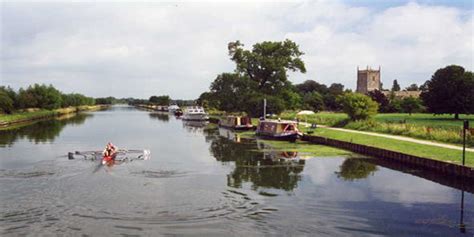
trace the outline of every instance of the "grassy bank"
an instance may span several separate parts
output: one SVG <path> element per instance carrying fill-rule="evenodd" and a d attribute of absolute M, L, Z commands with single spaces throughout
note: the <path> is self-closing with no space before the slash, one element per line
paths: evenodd
<path fill-rule="evenodd" d="M 44 118 L 57 116 L 82 111 L 94 110 L 98 110 L 107 106 L 103 105 L 99 105 L 89 106 L 85 105 L 85 106 L 62 108 L 54 110 L 32 110 L 19 112 L 11 114 L 0 114 L 0 126 L 9 126 L 13 124 L 25 122 Z"/>
<path fill-rule="evenodd" d="M 324 128 L 316 128 L 318 129 L 312 130 L 314 135 L 370 146 L 422 157 L 437 160 L 459 164 L 462 164 L 462 151 L 421 144 L 374 136 L 333 130 Z M 281 141 L 263 141 L 268 144 L 269 144 L 278 150 L 285 151 L 296 151 L 315 156 L 333 156 L 353 154 L 353 153 L 339 149 L 324 146 L 316 145 L 302 141 L 292 143 Z M 466 152 L 466 166 L 474 167 L 474 152 Z M 247 131 L 245 132 L 239 132 L 239 135 L 244 138 L 255 138 L 255 131 Z M 329 113 L 325 113 L 324 116 L 331 118 L 346 116 L 343 114 L 339 114 L 329 115 Z M 256 118 L 253 118 L 252 121 L 255 126 L 258 122 Z M 303 132 L 307 132 L 307 128 L 302 127 L 300 128 Z M 219 116 L 214 117 L 219 118 Z"/>
<path fill-rule="evenodd" d="M 311 157 L 327 157 L 355 155 L 355 154 L 349 151 L 341 149 L 321 145 L 317 145 L 307 142 L 303 141 L 299 141 L 292 143 L 284 141 L 264 140 L 260 140 L 258 141 L 264 143 L 270 147 L 272 151 L 281 151 L 288 152 L 290 151 L 295 152 L 299 152 L 302 157 L 308 156 Z M 256 137 L 254 131 L 246 131 L 242 132 L 235 131 L 241 138 L 246 138 L 255 139 Z"/>
<path fill-rule="evenodd" d="M 420 144 L 413 143 L 406 141 L 401 141 L 393 139 L 373 136 L 362 134 L 351 133 L 322 128 L 317 128 L 312 135 L 320 136 L 353 143 L 376 147 L 389 150 L 403 153 L 437 160 L 459 164 L 462 164 L 462 151 Z M 466 166 L 474 167 L 474 152 L 466 152 Z"/>
<path fill-rule="evenodd" d="M 394 114 L 379 114 L 369 121 L 358 121 L 354 122 L 348 121 L 347 115 L 342 113 L 335 113 L 322 112 L 312 115 L 306 115 L 298 116 L 302 121 L 336 127 L 340 127 L 349 129 L 398 135 L 453 144 L 462 144 L 462 138 L 460 134 L 462 126 L 462 120 L 467 119 L 474 125 L 474 115 L 460 115 L 460 120 L 453 119 L 451 115 L 414 114 L 411 115 L 398 113 Z M 281 117 L 287 119 L 294 119 L 297 113 L 283 113 Z M 467 144 L 474 147 L 474 135 L 467 135 Z"/>

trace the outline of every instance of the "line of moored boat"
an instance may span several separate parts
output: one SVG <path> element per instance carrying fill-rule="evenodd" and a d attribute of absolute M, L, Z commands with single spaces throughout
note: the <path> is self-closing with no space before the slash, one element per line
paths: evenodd
<path fill-rule="evenodd" d="M 298 129 L 296 121 L 285 120 L 259 119 L 257 126 L 253 125 L 250 117 L 244 116 L 228 115 L 230 116 L 225 116 L 220 119 L 218 125 L 223 128 L 235 130 L 255 130 L 257 136 L 266 139 L 294 141 L 302 136 L 302 134 Z M 204 108 L 200 106 L 189 106 L 182 109 L 174 104 L 166 108 L 169 113 L 171 113 L 185 121 L 208 121 L 209 117 Z"/>

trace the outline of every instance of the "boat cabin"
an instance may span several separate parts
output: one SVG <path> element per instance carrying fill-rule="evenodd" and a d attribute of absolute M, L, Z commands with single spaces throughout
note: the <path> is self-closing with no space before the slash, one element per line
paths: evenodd
<path fill-rule="evenodd" d="M 244 130 L 253 129 L 254 127 L 252 124 L 251 118 L 246 116 L 245 117 L 241 116 L 227 116 L 219 120 L 219 125 L 222 127 L 239 130 Z"/>
<path fill-rule="evenodd" d="M 301 134 L 297 127 L 297 123 L 293 121 L 265 120 L 261 120 L 263 121 L 259 121 L 259 124 L 257 128 L 257 135 L 269 138 L 281 140 L 296 140 Z"/>

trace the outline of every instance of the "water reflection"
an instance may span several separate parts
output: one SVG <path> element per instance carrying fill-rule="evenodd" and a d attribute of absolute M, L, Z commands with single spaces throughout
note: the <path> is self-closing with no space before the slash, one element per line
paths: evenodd
<path fill-rule="evenodd" d="M 367 159 L 351 158 L 349 158 L 344 160 L 340 167 L 340 171 L 336 172 L 337 177 L 347 181 L 353 181 L 359 179 L 366 179 L 369 175 L 373 175 L 377 170 L 377 168 L 375 164 L 368 162 L 367 163 Z"/>
<path fill-rule="evenodd" d="M 214 134 L 209 133 L 207 138 L 210 142 L 210 151 L 217 160 L 223 162 L 233 162 L 235 166 L 234 170 L 227 175 L 227 183 L 229 187 L 237 188 L 241 188 L 244 183 L 248 182 L 252 184 L 252 189 L 256 190 L 260 188 L 273 188 L 288 191 L 294 190 L 301 179 L 301 173 L 304 167 L 305 161 L 299 157 L 297 152 L 285 152 L 267 149 L 263 143 L 248 139 L 240 138 L 230 131 L 226 132 L 219 128 L 219 131 L 214 130 Z M 223 134 L 226 136 L 219 136 Z"/>
<path fill-rule="evenodd" d="M 209 123 L 208 121 L 184 121 L 183 119 L 183 127 L 189 132 L 197 133 L 201 133 L 204 132 L 205 128 Z"/>
<path fill-rule="evenodd" d="M 149 112 L 149 117 L 153 119 L 155 119 L 165 122 L 169 122 L 169 115 L 168 113 L 158 112 L 151 112 L 150 114 Z"/>
<path fill-rule="evenodd" d="M 36 144 L 44 142 L 52 142 L 61 132 L 66 125 L 80 125 L 84 123 L 86 119 L 91 117 L 94 115 L 87 113 L 80 113 L 78 114 L 71 114 L 51 119 L 39 121 L 32 124 L 25 124 L 21 126 L 11 128 L 4 130 L 0 130 L 0 147 L 10 146 L 16 142 L 19 139 L 27 138 L 28 139 Z"/>

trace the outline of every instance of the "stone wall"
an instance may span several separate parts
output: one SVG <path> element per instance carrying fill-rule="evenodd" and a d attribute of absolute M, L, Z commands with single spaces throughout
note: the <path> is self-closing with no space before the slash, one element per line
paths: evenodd
<path fill-rule="evenodd" d="M 397 91 L 393 92 L 395 95 L 395 97 L 403 99 L 404 98 L 410 97 L 419 98 L 421 93 L 421 91 Z M 392 92 L 390 91 L 382 91 L 382 92 L 386 97 L 390 97 L 390 96 Z"/>

